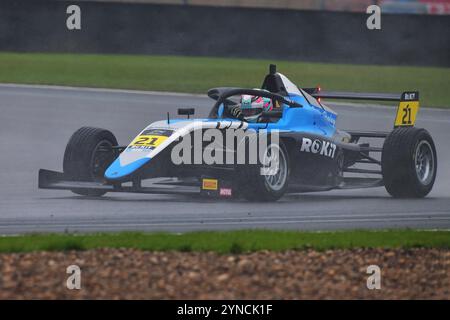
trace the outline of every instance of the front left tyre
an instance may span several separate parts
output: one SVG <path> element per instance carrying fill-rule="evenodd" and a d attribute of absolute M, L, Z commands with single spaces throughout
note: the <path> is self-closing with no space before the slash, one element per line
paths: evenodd
<path fill-rule="evenodd" d="M 284 195 L 288 188 L 290 169 L 289 154 L 284 144 L 281 140 L 279 143 L 269 143 L 264 152 L 264 161 L 268 165 L 264 168 L 261 166 L 249 166 L 240 172 L 241 188 L 241 193 L 245 199 L 252 201 L 269 202 L 276 201 Z"/>
<path fill-rule="evenodd" d="M 64 155 L 63 166 L 64 173 L 69 179 L 77 181 L 101 182 L 104 178 L 104 174 L 109 165 L 114 161 L 115 155 L 112 147 L 118 145 L 116 138 L 110 131 L 104 129 L 91 127 L 82 127 L 75 132 L 71 137 L 66 147 Z M 76 194 L 88 196 L 100 196 L 105 195 L 106 191 L 85 189 L 80 188 L 71 190 Z"/>

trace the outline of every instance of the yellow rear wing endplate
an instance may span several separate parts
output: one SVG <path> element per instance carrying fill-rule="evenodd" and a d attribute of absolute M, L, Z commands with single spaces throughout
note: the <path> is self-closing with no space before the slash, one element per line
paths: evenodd
<path fill-rule="evenodd" d="M 402 93 L 400 101 L 398 106 L 397 113 L 394 125 L 394 128 L 399 127 L 407 127 L 414 126 L 416 119 L 417 114 L 419 110 L 419 92 L 415 91 L 416 92 L 406 92 Z"/>

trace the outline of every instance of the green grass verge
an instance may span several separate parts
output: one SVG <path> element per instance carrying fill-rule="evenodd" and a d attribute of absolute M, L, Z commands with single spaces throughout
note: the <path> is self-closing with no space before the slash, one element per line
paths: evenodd
<path fill-rule="evenodd" d="M 422 106 L 450 107 L 450 91 L 448 87 L 450 80 L 450 68 L 378 66 L 331 64 L 294 62 L 269 60 L 217 58 L 161 56 L 115 55 L 55 54 L 18 53 L 0 53 L 0 82 L 34 84 L 46 84 L 116 88 L 201 93 L 205 93 L 210 87 L 226 86 L 259 87 L 270 63 L 277 63 L 278 69 L 299 85 L 306 87 L 320 85 L 327 90 L 344 90 L 378 92 L 400 92 L 408 90 L 420 90 Z"/>
<path fill-rule="evenodd" d="M 60 251 L 65 250 L 84 250 L 98 248 L 135 248 L 144 250 L 159 251 L 175 250 L 180 251 L 214 251 L 220 253 L 237 253 L 261 250 L 270 250 L 274 251 L 311 248 L 319 250 L 332 249 L 371 248 L 379 247 L 386 248 L 407 247 L 450 248 L 450 231 L 424 231 L 406 230 L 374 231 L 311 232 L 250 230 L 242 231 L 216 232 L 195 232 L 182 234 L 160 233 L 132 233 L 73 235 L 63 234 L 41 234 L 18 236 L 8 236 L 0 238 L 0 252 Z"/>

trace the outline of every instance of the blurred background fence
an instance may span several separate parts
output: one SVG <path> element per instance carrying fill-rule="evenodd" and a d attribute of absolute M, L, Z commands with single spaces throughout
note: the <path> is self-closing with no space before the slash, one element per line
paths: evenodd
<path fill-rule="evenodd" d="M 10 0 L 0 0 L 0 51 L 45 52 L 115 53 L 239 57 L 327 62 L 373 64 L 450 66 L 450 16 L 430 14 L 386 14 L 382 11 L 382 30 L 367 30 L 366 23 L 368 16 L 365 12 L 366 6 L 377 1 L 361 0 L 313 0 L 294 1 L 218 0 L 213 2 L 204 0 L 118 0 L 114 1 Z M 430 1 L 378 1 L 384 7 L 393 2 L 392 10 L 408 5 L 408 11 L 416 5 L 425 6 L 428 13 L 434 13 L 431 5 L 448 6 L 448 1 Z M 75 3 L 81 7 L 81 30 L 67 30 L 66 25 L 66 7 Z"/>
<path fill-rule="evenodd" d="M 164 4 L 187 5 L 216 6 L 249 7 L 286 9 L 309 10 L 343 11 L 354 12 L 365 12 L 367 7 L 372 4 L 379 5 L 384 13 L 401 13 L 432 14 L 450 14 L 450 0 L 96 0 L 99 1 L 107 2 L 150 3 Z"/>

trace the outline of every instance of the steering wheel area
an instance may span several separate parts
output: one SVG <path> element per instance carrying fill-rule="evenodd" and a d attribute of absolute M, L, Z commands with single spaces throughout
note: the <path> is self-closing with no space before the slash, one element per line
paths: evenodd
<path fill-rule="evenodd" d="M 212 108 L 209 117 L 214 119 L 226 117 L 233 118 L 231 111 L 233 108 L 239 105 L 238 103 L 228 98 L 233 96 L 242 95 L 250 95 L 263 97 L 272 99 L 273 102 L 277 101 L 280 103 L 285 104 L 291 107 L 302 107 L 302 105 L 294 101 L 290 100 L 285 97 L 281 95 L 270 92 L 265 90 L 255 89 L 233 88 L 219 88 L 215 89 L 211 89 L 208 93 L 210 97 L 216 100 L 216 102 Z M 261 117 L 281 117 L 281 111 L 277 111 L 263 112 Z M 247 121 L 244 119 L 240 119 L 238 120 Z"/>

